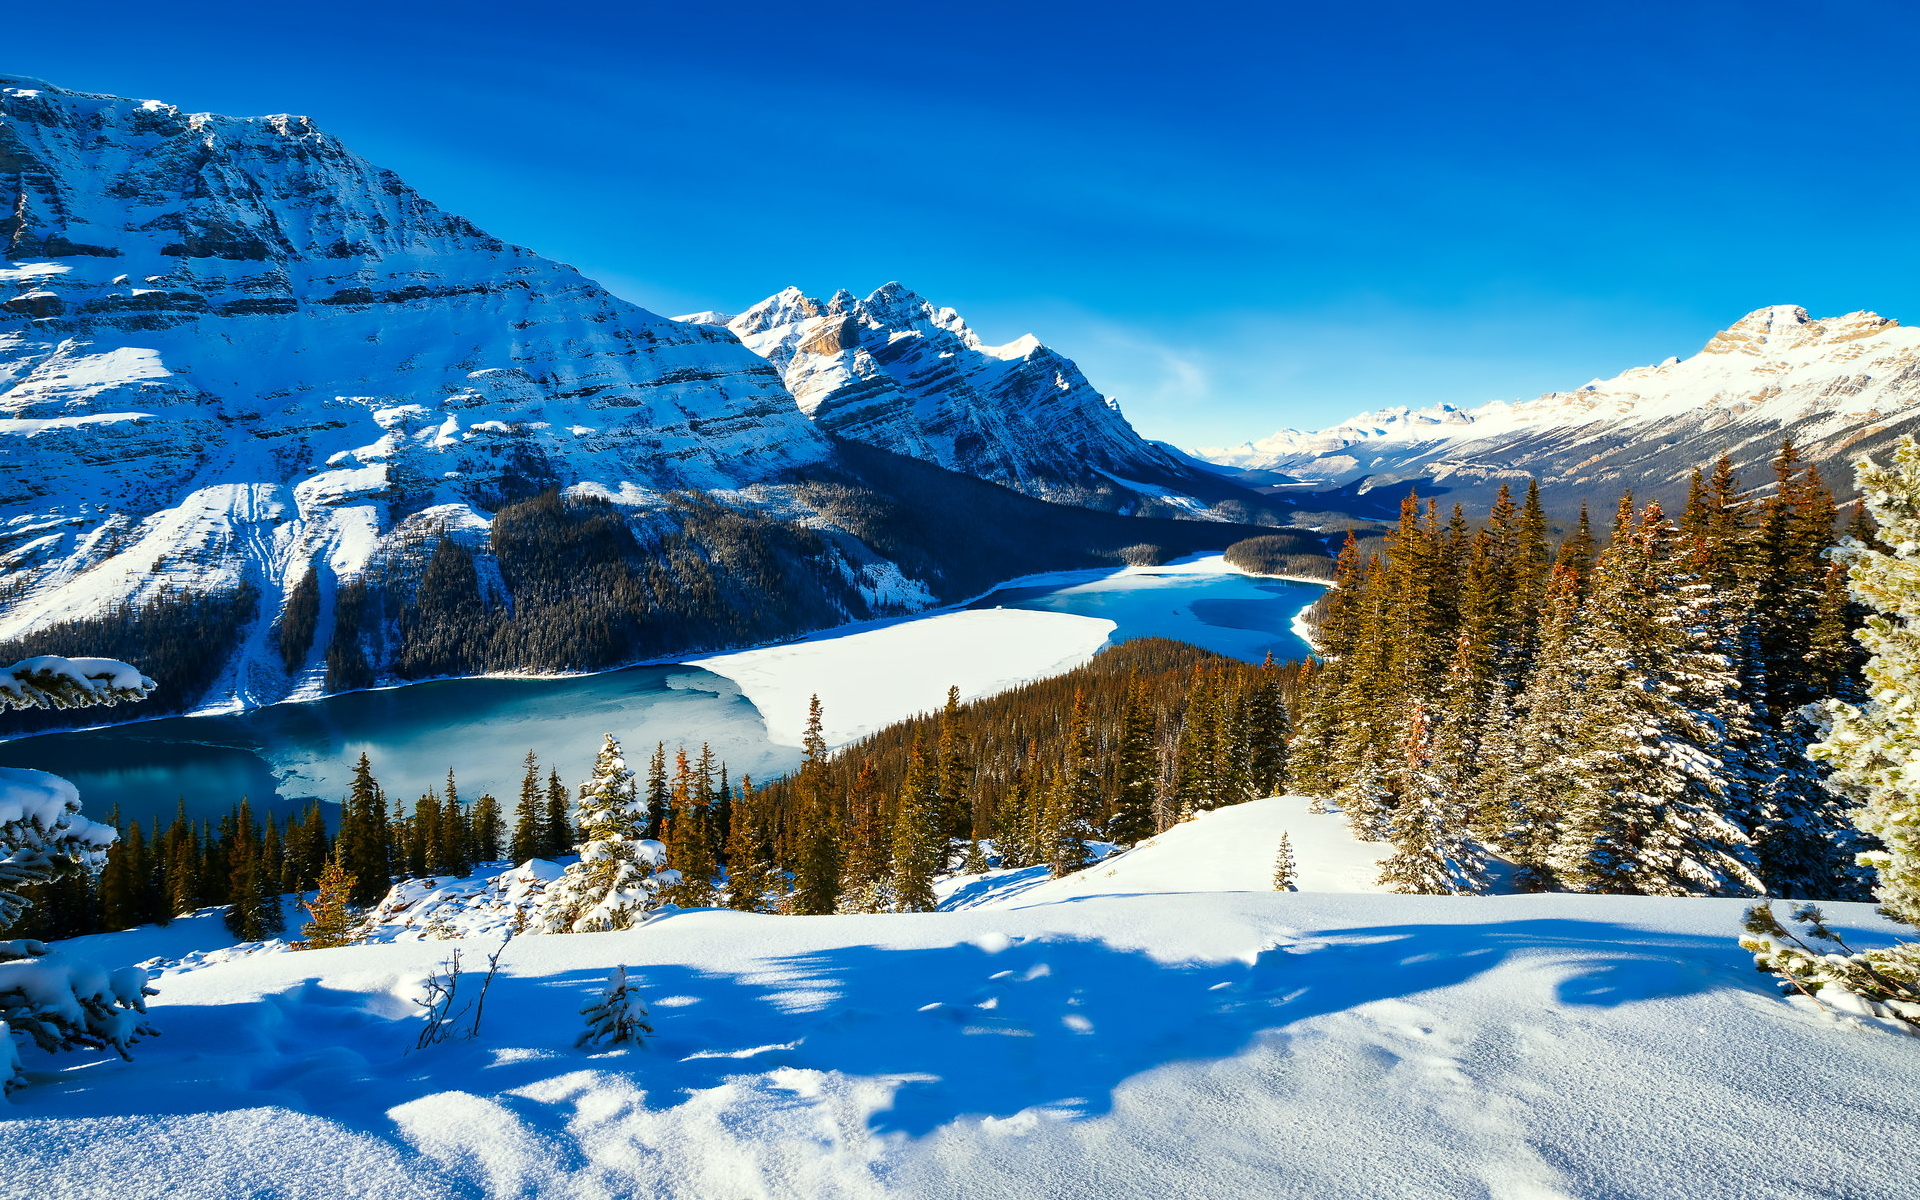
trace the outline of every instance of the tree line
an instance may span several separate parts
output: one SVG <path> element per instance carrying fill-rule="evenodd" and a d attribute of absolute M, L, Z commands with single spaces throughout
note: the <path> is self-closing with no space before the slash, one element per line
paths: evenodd
<path fill-rule="evenodd" d="M 1325 666 L 1312 674 L 1293 747 L 1295 787 L 1338 804 L 1359 834 L 1394 844 L 1383 878 L 1405 892 L 1468 892 L 1488 886 L 1488 850 L 1518 865 L 1522 887 L 1592 893 L 1860 896 L 1856 834 L 1804 751 L 1816 732 L 1808 705 L 1858 694 L 1861 656 L 1850 635 L 1860 622 L 1840 564 L 1829 559 L 1838 515 L 1831 491 L 1788 439 L 1773 462 L 1774 489 L 1757 500 L 1742 489 L 1728 459 L 1695 476 L 1679 520 L 1623 494 L 1605 546 L 1596 544 L 1587 515 L 1554 547 L 1533 485 L 1519 504 L 1505 487 L 1479 530 L 1410 493 L 1384 553 L 1361 558 L 1351 539 L 1336 565 L 1338 586 L 1321 604 L 1316 629 Z M 1849 534 L 1870 541 L 1873 529 L 1857 509 Z"/>

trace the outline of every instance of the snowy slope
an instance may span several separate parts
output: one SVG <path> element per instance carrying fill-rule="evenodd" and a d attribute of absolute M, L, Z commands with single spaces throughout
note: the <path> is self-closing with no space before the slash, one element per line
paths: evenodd
<path fill-rule="evenodd" d="M 28 1055 L 36 1083 L 16 1094 L 0 1132 L 9 1178 L 39 1197 L 565 1197 L 1243 1197 L 1255 1195 L 1453 1200 L 1465 1196 L 1762 1200 L 1816 1196 L 1887 1200 L 1911 1190 L 1905 1146 L 1920 1130 L 1906 1097 L 1920 1087 L 1920 1040 L 1836 1026 L 1779 1000 L 1733 943 L 1740 901 L 1559 896 L 1457 898 L 1252 892 L 1081 896 L 1060 902 L 920 915 L 799 918 L 687 911 L 625 933 L 517 938 L 506 951 L 479 1038 L 413 1051 L 422 978 L 456 946 L 471 964 L 497 943 L 425 941 L 243 958 L 161 978 L 152 1016 L 164 1032 L 130 1063 Z M 591 1055 L 572 1048 L 580 1008 L 615 964 L 635 970 L 659 1037 L 644 1049 Z M 1844 925 L 1885 934 L 1865 905 L 1836 905 Z"/>
<path fill-rule="evenodd" d="M 184 112 L 168 104 L 74 93 L 29 79 L 0 77 L 0 180 L 10 189 L 0 265 L 0 562 L 12 575 L 0 638 L 164 589 L 227 589 L 245 581 L 261 589 L 265 618 L 277 614 L 282 593 L 311 568 L 329 582 L 361 570 L 402 516 L 420 513 L 477 537 L 500 499 L 583 482 L 634 503 L 667 488 L 736 488 L 827 457 L 831 450 L 766 363 L 721 330 L 668 320 L 616 298 L 572 269 L 496 239 L 434 206 L 300 117 L 232 118 Z M 285 686 L 262 662 L 258 681 L 236 680 L 237 695 L 278 698 Z"/>
<path fill-rule="evenodd" d="M 691 664 L 731 679 L 765 719 L 769 738 L 777 744 L 800 746 L 811 698 L 818 695 L 823 708 L 823 731 L 830 746 L 843 746 L 896 722 L 942 707 L 950 687 L 959 687 L 963 700 L 972 700 L 1073 669 L 1089 661 L 1117 626 L 1113 621 L 1070 614 L 1009 609 L 963 610 L 842 630 L 783 645 L 687 660 Z"/>
<path fill-rule="evenodd" d="M 1208 502 L 1188 493 L 1217 490 L 1222 482 L 1137 435 L 1113 400 L 1096 391 L 1073 362 L 1027 335 L 1003 346 L 986 345 L 953 309 L 936 306 L 896 283 L 888 283 L 862 300 L 843 289 L 823 302 L 790 287 L 739 314 L 699 313 L 677 318 L 688 323 L 722 325 L 779 369 L 802 411 L 833 433 L 993 481 L 1035 497 L 1114 510 L 1151 509 L 1157 515 L 1207 515 Z"/>
<path fill-rule="evenodd" d="M 1322 486 L 1369 478 L 1376 486 L 1422 477 L 1465 497 L 1484 498 L 1501 481 L 1537 474 L 1550 498 L 1588 496 L 1611 501 L 1623 485 L 1664 496 L 1682 490 L 1689 469 L 1727 451 L 1751 486 L 1768 478 L 1764 465 L 1789 430 L 1833 482 L 1847 484 L 1846 461 L 1920 425 L 1920 331 L 1865 311 L 1813 321 L 1801 307 L 1775 306 L 1754 311 L 1709 341 L 1701 352 L 1522 402 L 1496 401 L 1470 410 L 1451 406 L 1382 408 L 1313 434 L 1290 429 L 1235 447 L 1202 448 L 1197 454 L 1221 465 L 1274 470 Z"/>

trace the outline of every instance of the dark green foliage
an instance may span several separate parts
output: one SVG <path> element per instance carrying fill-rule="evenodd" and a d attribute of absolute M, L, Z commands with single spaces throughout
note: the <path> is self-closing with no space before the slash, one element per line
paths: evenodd
<path fill-rule="evenodd" d="M 326 655 L 326 688 L 330 693 L 372 687 L 378 680 L 367 651 L 367 641 L 379 635 L 378 606 L 370 596 L 366 582 L 357 579 L 344 584 L 336 591 L 334 609 L 334 626 Z"/>
<path fill-rule="evenodd" d="M 245 584 L 227 594 L 164 592 L 141 604 L 121 606 L 99 616 L 53 625 L 26 638 L 0 642 L 0 661 L 9 662 L 36 655 L 86 656 L 114 658 L 135 663 L 159 685 L 150 697 L 116 707 L 114 721 L 131 721 L 187 711 L 200 701 L 231 657 L 241 631 L 254 616 L 258 590 Z M 0 736 L 88 724 L 92 721 L 69 711 L 29 708 L 0 711 Z"/>
<path fill-rule="evenodd" d="M 1237 541 L 1225 549 L 1224 556 L 1227 562 L 1241 570 L 1256 574 L 1298 576 L 1329 580 L 1333 577 L 1334 561 L 1316 546 L 1309 551 L 1303 550 L 1300 534 L 1283 534 L 1266 534 Z"/>
<path fill-rule="evenodd" d="M 320 607 L 319 568 L 317 563 L 306 571 L 290 593 L 280 620 L 277 642 L 283 664 L 289 672 L 296 671 L 304 663 L 313 643 L 317 628 Z"/>
<path fill-rule="evenodd" d="M 364 752 L 357 762 L 349 794 L 344 803 L 337 846 L 337 852 L 344 868 L 356 880 L 347 900 L 352 904 L 363 907 L 377 903 L 386 893 L 392 876 L 393 844 L 385 796 L 372 774 L 370 762 Z"/>

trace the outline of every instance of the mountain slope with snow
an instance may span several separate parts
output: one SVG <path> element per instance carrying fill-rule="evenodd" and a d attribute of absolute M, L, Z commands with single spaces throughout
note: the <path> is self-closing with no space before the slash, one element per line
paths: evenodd
<path fill-rule="evenodd" d="M 0 81 L 0 189 L 9 192 L 0 278 L 0 551 L 14 587 L 0 636 L 170 589 L 262 588 L 271 615 L 281 592 L 315 564 L 333 578 L 361 571 L 402 517 L 428 510 L 458 529 L 508 499 L 585 481 L 629 498 L 672 488 L 736 488 L 829 457 L 830 446 L 800 414 L 768 365 L 720 332 L 663 318 L 614 297 L 570 268 L 493 238 L 425 200 L 300 117 L 227 118 L 8 78 Z"/>
<path fill-rule="evenodd" d="M 1920 331 L 1865 311 L 1815 321 L 1799 307 L 1777 306 L 1756 310 L 1710 340 L 1699 353 L 1522 402 L 1496 401 L 1470 410 L 1448 405 L 1376 410 L 1314 434 L 1289 429 L 1241 446 L 1200 449 L 1198 455 L 1224 466 L 1273 470 L 1320 487 L 1366 481 L 1372 488 L 1421 480 L 1473 503 L 1485 503 L 1499 483 L 1536 475 L 1549 502 L 1565 511 L 1583 499 L 1610 505 L 1623 487 L 1666 500 L 1684 496 L 1689 470 L 1728 452 L 1750 487 L 1769 478 L 1765 465 L 1788 432 L 1836 485 L 1847 485 L 1851 460 L 1920 427 Z"/>
<path fill-rule="evenodd" d="M 1779 998 L 1735 943 L 1742 900 L 1554 895 L 1444 897 L 1268 890 L 1226 860 L 1271 860 L 1274 822 L 1302 831 L 1304 814 L 1267 800 L 1207 815 L 1113 861 L 1114 887 L 1035 889 L 1011 903 L 916 915 L 788 917 L 705 910 L 671 913 L 629 932 L 517 937 L 506 949 L 476 1038 L 415 1049 L 425 978 L 457 948 L 470 968 L 500 943 L 485 935 L 437 941 L 396 916 L 389 943 L 308 952 L 223 955 L 205 940 L 217 918 L 77 940 L 64 947 L 118 964 L 152 951 L 167 956 L 149 1012 L 163 1033 L 132 1060 L 26 1052 L 31 1085 L 14 1094 L 0 1137 L 10 1174 L 50 1196 L 340 1197 L 997 1197 L 1233 1200 L 1250 1195 L 1456 1200 L 1457 1196 L 1785 1200 L 1813 1195 L 1878 1200 L 1910 1191 L 1901 1147 L 1920 1131 L 1905 1097 L 1920 1086 L 1920 1040 L 1835 1022 Z M 640 1050 L 576 1050 L 579 1013 L 618 965 L 638 982 L 657 1035 Z M 1294 840 L 1305 884 L 1324 858 L 1358 859 L 1328 827 Z M 1863 903 L 1828 906 L 1850 941 L 1884 941 L 1889 927 Z"/>
<path fill-rule="evenodd" d="M 680 317 L 690 324 L 722 325 L 778 369 L 803 412 L 832 433 L 998 483 L 1039 498 L 1099 508 L 1167 516 L 1202 515 L 1225 490 L 1222 480 L 1192 468 L 1134 431 L 1114 402 L 1093 387 L 1073 362 L 1028 335 L 1002 346 L 986 345 L 954 309 L 938 307 L 894 282 L 859 300 L 843 289 L 823 302 L 790 287 L 735 316 L 708 312 Z"/>

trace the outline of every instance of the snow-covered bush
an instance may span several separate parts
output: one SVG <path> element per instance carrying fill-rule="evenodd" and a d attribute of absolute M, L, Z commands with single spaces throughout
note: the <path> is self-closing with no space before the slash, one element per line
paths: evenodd
<path fill-rule="evenodd" d="M 1859 856 L 1876 874 L 1875 894 L 1884 915 L 1908 925 L 1920 924 L 1920 445 L 1909 435 L 1898 442 L 1891 467 L 1882 467 L 1864 459 L 1856 463 L 1858 485 L 1889 549 L 1884 553 L 1850 538 L 1834 554 L 1849 563 L 1849 587 L 1854 599 L 1874 610 L 1855 638 L 1872 654 L 1865 668 L 1868 702 L 1859 706 L 1831 700 L 1824 705 L 1825 738 L 1807 749 L 1809 756 L 1832 764 L 1828 787 L 1858 804 L 1853 823 L 1885 847 Z M 1827 927 L 1818 910 L 1806 905 L 1792 915 L 1805 926 L 1805 937 L 1790 933 L 1765 906 L 1749 910 L 1743 946 L 1755 953 L 1758 964 L 1822 1006 L 1904 1023 L 1920 1031 L 1920 942 L 1855 952 Z"/>
<path fill-rule="evenodd" d="M 621 1044 L 638 1044 L 654 1032 L 647 1018 L 647 1011 L 637 989 L 628 979 L 625 966 L 615 968 L 609 975 L 606 989 L 600 998 L 579 1010 L 586 1021 L 586 1029 L 576 1040 L 577 1048 L 606 1048 Z"/>
<path fill-rule="evenodd" d="M 460 878 L 436 877 L 404 880 L 394 885 L 380 903 L 366 914 L 350 941 L 375 943 L 500 936 L 530 928 L 534 911 L 544 902 L 548 889 L 563 876 L 563 867 L 542 859 L 533 859 L 516 867 Z"/>
<path fill-rule="evenodd" d="M 15 1037 L 27 1038 L 46 1051 L 81 1048 L 113 1049 L 126 1058 L 133 1042 L 155 1032 L 145 1019 L 146 972 L 133 966 L 110 972 L 86 959 L 55 952 L 31 939 L 0 940 L 0 1090 L 11 1091 L 25 1081 Z M 98 870 L 117 831 L 83 817 L 77 789 L 68 780 L 37 770 L 0 767 L 0 931 L 13 924 L 30 903 L 15 888 L 48 880 L 60 869 Z M 0 669 L 0 710 L 33 707 L 64 709 L 113 704 L 145 697 L 156 685 L 134 668 L 118 660 L 40 656 Z"/>
<path fill-rule="evenodd" d="M 609 733 L 597 758 L 592 778 L 581 789 L 580 819 L 586 839 L 576 847 L 580 857 L 547 890 L 528 918 L 530 933 L 596 932 L 629 928 L 656 907 L 659 890 L 679 880 L 678 872 L 663 870 L 667 857 L 662 843 L 642 837 L 648 811 L 647 799 L 636 788 L 633 773 L 627 768 L 618 741 Z"/>
<path fill-rule="evenodd" d="M 158 994 L 147 986 L 148 974 L 140 967 L 126 967 L 110 972 L 87 959 L 49 950 L 45 944 L 27 938 L 0 943 L 0 1044 L 0 1070 L 6 1071 L 0 1089 L 7 1092 L 24 1085 L 26 1078 L 11 1035 L 23 1035 L 48 1052 L 81 1048 L 111 1049 L 130 1060 L 129 1048 L 141 1038 L 158 1033 L 146 1020 L 145 996 Z"/>

